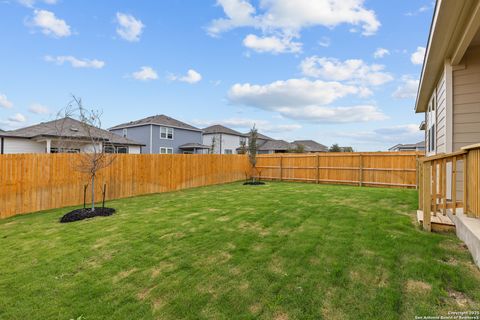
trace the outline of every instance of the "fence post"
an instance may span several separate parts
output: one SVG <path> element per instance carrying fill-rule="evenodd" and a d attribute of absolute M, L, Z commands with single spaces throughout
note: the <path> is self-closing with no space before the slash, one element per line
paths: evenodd
<path fill-rule="evenodd" d="M 359 155 L 359 186 L 361 187 L 363 183 L 363 157 L 361 152 Z"/>
<path fill-rule="evenodd" d="M 283 156 L 280 156 L 280 181 L 283 181 Z"/>
<path fill-rule="evenodd" d="M 423 207 L 423 228 L 427 231 L 431 232 L 431 205 L 432 205 L 431 201 L 432 199 L 431 194 L 431 190 L 432 184 L 431 180 L 432 168 L 431 163 L 432 162 L 428 161 L 423 164 L 423 175 L 424 179 L 423 186 L 423 193 L 424 191 L 423 198 L 424 202 Z"/>

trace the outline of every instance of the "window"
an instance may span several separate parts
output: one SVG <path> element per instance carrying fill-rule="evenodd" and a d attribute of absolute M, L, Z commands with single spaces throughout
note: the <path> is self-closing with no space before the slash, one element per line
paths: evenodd
<path fill-rule="evenodd" d="M 160 150 L 160 154 L 173 154 L 173 148 L 169 148 L 161 147 Z"/>
<path fill-rule="evenodd" d="M 107 153 L 116 153 L 127 154 L 128 152 L 128 147 L 122 146 L 105 145 L 104 148 L 104 152 Z"/>
<path fill-rule="evenodd" d="M 50 151 L 50 153 L 80 153 L 80 149 L 68 148 L 51 148 Z"/>
<path fill-rule="evenodd" d="M 122 131 L 122 133 L 123 137 L 127 137 L 128 130 L 126 129 L 128 128 L 124 128 Z"/>
<path fill-rule="evenodd" d="M 225 149 L 224 152 L 225 150 L 225 154 L 233 154 L 233 153 L 232 149 Z"/>
<path fill-rule="evenodd" d="M 173 128 L 164 127 L 160 127 L 160 138 L 162 139 L 166 139 L 173 140 L 173 136 L 174 132 Z"/>
<path fill-rule="evenodd" d="M 116 153 L 125 154 L 129 153 L 128 152 L 128 148 L 126 147 L 116 147 Z"/>

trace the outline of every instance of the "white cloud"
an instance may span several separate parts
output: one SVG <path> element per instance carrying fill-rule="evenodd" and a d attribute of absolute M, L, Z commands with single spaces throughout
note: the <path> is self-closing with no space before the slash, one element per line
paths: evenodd
<path fill-rule="evenodd" d="M 70 26 L 63 20 L 56 17 L 54 13 L 46 10 L 34 10 L 34 17 L 29 22 L 32 26 L 40 28 L 42 33 L 49 36 L 58 37 L 56 38 L 67 37 L 71 35 Z"/>
<path fill-rule="evenodd" d="M 325 80 L 344 81 L 366 85 L 378 86 L 393 80 L 392 75 L 383 71 L 385 67 L 382 65 L 376 64 L 368 65 L 363 60 L 357 59 L 352 59 L 341 61 L 334 58 L 329 58 L 313 56 L 304 59 L 301 63 L 300 67 L 304 75 L 309 77 L 320 78 Z"/>
<path fill-rule="evenodd" d="M 288 118 L 317 122 L 333 123 L 367 121 L 374 120 L 381 120 L 387 118 L 384 114 L 374 106 L 364 105 L 348 107 L 332 107 L 327 105 L 341 98 L 351 95 L 364 96 L 364 89 L 355 86 L 342 84 L 338 82 L 327 82 L 320 80 L 312 81 L 305 79 L 290 79 L 285 81 L 278 81 L 265 85 L 237 84 L 233 85 L 228 94 L 229 101 L 234 104 L 250 106 L 266 110 L 277 112 L 281 115 Z"/>
<path fill-rule="evenodd" d="M 425 47 L 421 47 L 419 46 L 415 52 L 411 54 L 411 62 L 416 65 L 420 65 L 423 64 L 426 51 L 426 49 Z"/>
<path fill-rule="evenodd" d="M 321 47 L 329 47 L 331 44 L 331 39 L 327 37 L 322 37 L 318 43 Z"/>
<path fill-rule="evenodd" d="M 19 113 L 17 113 L 7 119 L 10 121 L 16 123 L 21 123 L 26 122 L 26 118 L 23 114 Z"/>
<path fill-rule="evenodd" d="M 140 68 L 140 70 L 133 73 L 132 72 L 132 77 L 137 80 L 144 81 L 154 80 L 158 79 L 158 75 L 156 71 L 152 68 L 148 66 L 144 66 Z"/>
<path fill-rule="evenodd" d="M 34 103 L 29 107 L 28 111 L 32 113 L 41 115 L 44 114 L 50 114 L 51 112 L 48 107 L 45 106 L 38 103 Z"/>
<path fill-rule="evenodd" d="M 435 4 L 435 1 L 432 1 L 430 5 L 423 5 L 416 10 L 414 11 L 408 12 L 404 15 L 409 16 L 415 16 L 422 13 L 426 12 L 434 8 Z"/>
<path fill-rule="evenodd" d="M 87 68 L 100 69 L 104 67 L 105 66 L 105 62 L 100 60 L 94 59 L 93 60 L 87 59 L 78 59 L 72 56 L 59 56 L 55 57 L 49 56 L 45 56 L 45 61 L 55 63 L 59 65 L 63 65 L 66 62 L 70 63 L 72 67 L 77 68 Z"/>
<path fill-rule="evenodd" d="M 301 52 L 302 48 L 302 43 L 292 41 L 292 39 L 287 37 L 280 38 L 275 36 L 271 36 L 259 37 L 252 34 L 248 34 L 243 41 L 244 46 L 255 51 L 260 53 L 269 52 L 274 54 L 285 53 L 297 53 Z"/>
<path fill-rule="evenodd" d="M 383 120 L 389 118 L 376 107 L 371 105 L 363 105 L 344 107 L 337 107 L 317 106 L 313 105 L 299 108 L 286 107 L 278 108 L 277 111 L 284 116 L 292 119 L 323 123 L 341 123 L 364 122 Z"/>
<path fill-rule="evenodd" d="M 197 83 L 202 80 L 202 75 L 196 71 L 192 69 L 189 69 L 186 75 L 182 76 L 175 75 L 171 74 L 168 76 L 169 80 L 174 81 L 187 82 L 185 83 L 193 84 Z"/>
<path fill-rule="evenodd" d="M 119 25 L 116 30 L 117 34 L 123 39 L 131 42 L 135 42 L 140 40 L 140 36 L 142 33 L 145 26 L 142 21 L 137 19 L 131 15 L 117 12 L 116 17 Z"/>
<path fill-rule="evenodd" d="M 419 84 L 419 80 L 411 78 L 412 77 L 407 76 L 403 76 L 401 81 L 403 82 L 397 87 L 397 88 L 393 94 L 392 96 L 395 98 L 400 99 L 407 99 L 414 98 L 416 97 Z"/>
<path fill-rule="evenodd" d="M 388 49 L 382 48 L 378 48 L 374 53 L 374 58 L 377 59 L 385 57 L 386 55 L 390 55 L 390 51 Z"/>
<path fill-rule="evenodd" d="M 344 85 L 338 82 L 327 82 L 319 80 L 313 81 L 305 79 L 290 79 L 285 81 L 277 81 L 267 85 L 237 84 L 233 85 L 228 94 L 229 100 L 237 104 L 257 106 L 266 109 L 282 106 L 325 105 L 345 96 L 355 94 L 359 94 L 359 88 L 354 86 Z"/>
<path fill-rule="evenodd" d="M 0 93 L 0 107 L 6 108 L 8 109 L 13 107 L 13 103 L 10 101 L 8 99 L 6 95 Z"/>
<path fill-rule="evenodd" d="M 253 27 L 267 32 L 280 31 L 284 34 L 289 35 L 296 34 L 304 28 L 316 26 L 323 26 L 331 28 L 341 24 L 349 24 L 361 27 L 364 35 L 371 35 L 377 32 L 380 25 L 373 10 L 369 10 L 364 7 L 364 0 L 347 0 L 343 1 L 321 0 L 261 0 L 259 7 L 263 12 L 258 14 L 256 9 L 249 0 L 217 0 L 217 4 L 223 8 L 226 17 L 213 20 L 208 28 L 208 32 L 212 35 L 216 35 L 234 28 L 243 27 Z"/>
<path fill-rule="evenodd" d="M 239 118 L 229 118 L 222 120 L 217 121 L 207 120 L 193 120 L 192 123 L 198 126 L 206 127 L 212 125 L 219 124 L 224 126 L 246 131 L 253 127 L 255 125 L 257 129 L 262 132 L 288 132 L 297 130 L 303 127 L 299 124 L 272 124 L 270 121 L 257 119 Z"/>
<path fill-rule="evenodd" d="M 51 5 L 57 4 L 58 2 L 58 0 L 39 0 L 41 1 L 33 0 L 18 0 L 18 2 L 24 6 L 31 8 L 33 8 L 35 4 L 35 3 L 40 2 Z"/>
<path fill-rule="evenodd" d="M 418 124 L 408 124 L 404 125 L 400 125 L 383 128 L 380 128 L 369 131 L 341 132 L 336 134 L 337 136 L 351 139 L 370 144 L 379 142 L 395 144 L 400 143 L 416 143 L 424 138 L 423 132 L 419 130 Z"/>

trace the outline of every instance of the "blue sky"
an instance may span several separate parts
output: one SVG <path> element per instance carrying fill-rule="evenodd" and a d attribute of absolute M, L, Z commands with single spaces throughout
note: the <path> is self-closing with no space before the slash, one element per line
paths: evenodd
<path fill-rule="evenodd" d="M 87 107 L 103 110 L 103 126 L 107 127 L 156 114 L 166 114 L 202 128 L 211 124 L 220 123 L 244 132 L 255 123 L 260 131 L 275 138 L 288 140 L 313 139 L 325 144 L 350 145 L 361 151 L 385 149 L 394 144 L 416 142 L 423 138 L 418 126 L 423 117 L 414 114 L 413 107 L 434 4 L 431 0 L 338 0 L 174 0 L 164 1 L 130 0 L 77 1 L 69 0 L 0 0 L 0 128 L 7 130 L 53 119 L 57 111 L 69 102 L 72 94 L 82 98 Z"/>

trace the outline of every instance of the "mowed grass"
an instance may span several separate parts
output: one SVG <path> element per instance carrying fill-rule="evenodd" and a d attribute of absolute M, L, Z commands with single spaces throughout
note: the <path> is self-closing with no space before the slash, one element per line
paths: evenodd
<path fill-rule="evenodd" d="M 412 319 L 416 316 L 446 315 L 448 311 L 478 310 L 480 298 L 480 274 L 466 249 L 453 234 L 437 234 L 422 232 L 414 223 L 417 193 L 413 190 L 386 189 L 271 182 L 264 186 L 246 186 L 236 183 L 112 201 L 107 204 L 119 211 L 113 216 L 61 225 L 58 220 L 68 209 L 61 209 L 21 216 L 0 221 L 0 319 L 216 319 Z"/>

